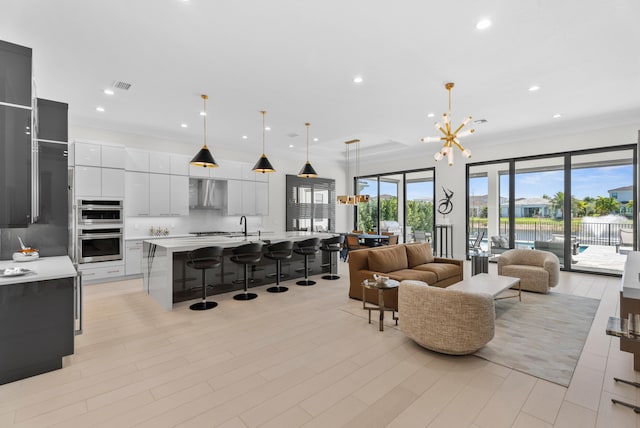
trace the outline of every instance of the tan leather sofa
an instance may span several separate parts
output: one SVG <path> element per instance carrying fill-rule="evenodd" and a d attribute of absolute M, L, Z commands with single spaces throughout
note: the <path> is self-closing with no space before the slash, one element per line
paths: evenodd
<path fill-rule="evenodd" d="M 401 330 L 410 338 L 423 347 L 441 353 L 456 355 L 470 354 L 481 348 L 493 339 L 495 331 L 495 314 L 494 299 L 492 295 L 487 293 L 476 293 L 428 286 L 424 282 L 407 280 L 400 283 L 398 294 L 399 302 L 398 312 Z"/>
<path fill-rule="evenodd" d="M 549 292 L 549 288 L 557 285 L 559 281 L 560 264 L 557 256 L 550 252 L 541 250 L 521 249 L 511 249 L 501 254 L 498 260 L 498 274 L 501 275 L 520 278 L 521 290 L 538 292 L 547 294 Z"/>
<path fill-rule="evenodd" d="M 398 281 L 409 280 L 418 280 L 437 287 L 446 287 L 463 280 L 463 261 L 461 260 L 434 257 L 429 243 L 413 243 L 385 246 L 349 251 L 349 266 L 350 280 L 349 297 L 362 301 L 362 282 L 366 279 L 373 279 L 374 274 L 383 275 Z M 386 292 L 384 298 L 386 307 L 397 309 L 397 289 Z M 367 289 L 365 297 L 367 302 L 378 303 L 378 295 L 376 291 Z"/>

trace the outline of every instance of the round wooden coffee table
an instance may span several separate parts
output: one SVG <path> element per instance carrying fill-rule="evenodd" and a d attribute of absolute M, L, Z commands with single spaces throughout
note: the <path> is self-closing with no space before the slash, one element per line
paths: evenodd
<path fill-rule="evenodd" d="M 363 297 L 363 309 L 368 310 L 369 320 L 369 324 L 371 324 L 371 310 L 379 310 L 379 330 L 384 332 L 384 311 L 392 311 L 392 318 L 398 326 L 398 318 L 396 315 L 396 310 L 393 308 L 387 308 L 384 304 L 384 293 L 389 290 L 396 289 L 399 285 L 399 281 L 388 279 L 384 281 L 364 280 L 362 283 Z M 378 290 L 378 306 L 367 306 L 366 297 L 366 289 Z"/>

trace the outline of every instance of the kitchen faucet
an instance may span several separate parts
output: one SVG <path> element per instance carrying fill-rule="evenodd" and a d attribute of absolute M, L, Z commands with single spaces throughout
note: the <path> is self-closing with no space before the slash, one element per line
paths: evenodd
<path fill-rule="evenodd" d="M 240 219 L 240 224 L 243 225 L 244 223 L 244 235 L 245 239 L 246 239 L 248 235 L 247 230 L 247 220 L 245 215 L 242 215 Z"/>

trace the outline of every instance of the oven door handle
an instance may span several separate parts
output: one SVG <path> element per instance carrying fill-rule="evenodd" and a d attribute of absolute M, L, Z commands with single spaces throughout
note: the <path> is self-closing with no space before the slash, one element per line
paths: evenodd
<path fill-rule="evenodd" d="M 121 238 L 122 238 L 123 234 L 121 233 L 117 233 L 115 234 L 82 234 L 78 236 L 78 240 L 98 239 Z"/>
<path fill-rule="evenodd" d="M 89 205 L 82 205 L 78 207 L 81 210 L 93 211 L 97 210 L 102 211 L 122 211 L 122 207 L 120 206 L 109 206 Z"/>

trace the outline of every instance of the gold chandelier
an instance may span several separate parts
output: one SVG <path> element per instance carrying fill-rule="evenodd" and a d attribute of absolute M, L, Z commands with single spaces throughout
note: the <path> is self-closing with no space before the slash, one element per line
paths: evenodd
<path fill-rule="evenodd" d="M 361 195 L 358 194 L 359 172 L 359 147 L 360 139 L 355 139 L 344 142 L 347 146 L 346 156 L 347 158 L 347 177 L 350 177 L 349 171 L 350 163 L 350 144 L 356 144 L 356 178 L 354 186 L 355 187 L 353 195 L 343 195 L 337 196 L 337 203 L 340 205 L 356 205 L 359 203 L 366 203 L 370 201 L 370 196 L 365 194 Z"/>
<path fill-rule="evenodd" d="M 454 86 L 453 82 L 445 83 L 445 87 L 448 92 L 448 113 L 443 113 L 443 124 L 436 122 L 435 125 L 436 130 L 438 130 L 444 135 L 437 137 L 425 137 L 420 140 L 427 143 L 444 141 L 442 148 L 434 154 L 434 160 L 439 161 L 446 156 L 449 167 L 453 165 L 453 146 L 457 147 L 467 159 L 471 157 L 471 152 L 460 144 L 459 139 L 474 133 L 474 129 L 462 131 L 463 128 L 471 122 L 472 118 L 470 115 L 452 132 L 451 119 L 451 90 Z"/>

